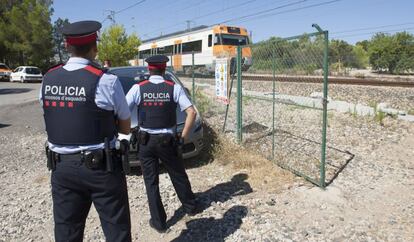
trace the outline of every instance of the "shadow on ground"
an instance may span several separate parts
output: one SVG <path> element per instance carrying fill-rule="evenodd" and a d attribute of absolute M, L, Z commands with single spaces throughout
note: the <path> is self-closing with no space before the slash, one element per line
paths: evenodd
<path fill-rule="evenodd" d="M 26 88 L 3 88 L 5 89 L 0 89 L 0 95 L 11 94 L 16 94 L 25 93 L 30 91 L 34 89 Z"/>
<path fill-rule="evenodd" d="M 196 193 L 196 197 L 198 205 L 198 211 L 201 212 L 213 205 L 211 204 L 219 202 L 223 203 L 231 199 L 236 196 L 246 195 L 253 191 L 249 183 L 247 181 L 248 175 L 244 173 L 240 173 L 233 176 L 231 180 L 227 182 L 220 183 L 209 189 L 203 192 Z M 178 208 L 174 214 L 167 222 L 167 226 L 169 227 L 175 224 L 185 216 L 185 213 L 183 207 Z"/>
<path fill-rule="evenodd" d="M 318 140 L 313 139 L 301 136 L 285 130 L 280 129 L 276 129 L 275 132 L 260 132 L 256 135 L 245 140 L 244 146 L 249 147 L 252 149 L 260 150 L 260 146 L 272 147 L 272 139 L 274 134 L 274 155 L 271 154 L 272 150 L 270 147 L 270 153 L 263 154 L 267 159 L 271 160 L 273 159 L 281 167 L 291 171 L 296 174 L 304 177 L 314 183 L 319 183 L 320 179 L 321 155 L 321 151 L 322 143 Z M 326 152 L 325 169 L 326 173 L 325 180 L 326 185 L 330 185 L 340 173 L 354 157 L 354 154 L 346 150 L 342 150 L 336 147 L 330 145 L 326 145 Z"/>
<path fill-rule="evenodd" d="M 11 126 L 10 124 L 4 124 L 0 123 L 0 128 L 3 128 Z"/>
<path fill-rule="evenodd" d="M 228 236 L 232 234 L 239 229 L 242 223 L 242 219 L 248 214 L 248 209 L 244 206 L 234 206 L 224 213 L 223 218 L 216 219 L 212 217 L 206 218 L 194 219 L 187 222 L 186 223 L 187 228 L 181 232 L 179 236 L 171 241 L 179 242 L 180 241 L 224 241 Z"/>

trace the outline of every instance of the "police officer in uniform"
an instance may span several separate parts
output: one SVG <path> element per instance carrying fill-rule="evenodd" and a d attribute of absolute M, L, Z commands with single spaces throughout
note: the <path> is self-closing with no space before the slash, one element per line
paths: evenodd
<path fill-rule="evenodd" d="M 142 170 L 147 194 L 151 217 L 149 223 L 151 227 L 161 233 L 167 231 L 166 220 L 166 214 L 161 200 L 159 188 L 159 160 L 161 160 L 167 170 L 176 192 L 183 206 L 185 212 L 191 215 L 198 212 L 193 192 L 182 161 L 179 157 L 177 151 L 176 126 L 176 109 L 178 104 L 181 110 L 186 112 L 187 115 L 184 128 L 181 135 L 181 142 L 188 138 L 189 132 L 193 124 L 196 117 L 196 112 L 182 87 L 172 81 L 164 79 L 166 64 L 169 59 L 163 55 L 156 55 L 146 59 L 150 75 L 149 79 L 140 82 L 132 87 L 126 97 L 131 112 L 134 107 L 138 107 L 138 121 L 140 129 L 139 136 L 140 145 L 139 148 L 139 158 L 141 162 Z"/>
<path fill-rule="evenodd" d="M 101 23 L 94 21 L 80 21 L 65 26 L 60 30 L 65 37 L 67 49 L 72 56 L 65 65 L 60 65 L 50 69 L 44 76 L 40 95 L 48 138 L 46 150 L 48 158 L 48 166 L 52 173 L 51 178 L 55 237 L 55 241 L 82 241 L 86 219 L 92 203 L 93 203 L 99 215 L 103 231 L 107 241 L 131 241 L 130 213 L 129 209 L 126 179 L 121 167 L 120 156 L 114 148 L 117 132 L 128 134 L 130 130 L 130 113 L 121 84 L 116 76 L 108 74 L 96 64 L 92 62 L 95 58 L 97 53 L 97 32 L 101 27 Z"/>

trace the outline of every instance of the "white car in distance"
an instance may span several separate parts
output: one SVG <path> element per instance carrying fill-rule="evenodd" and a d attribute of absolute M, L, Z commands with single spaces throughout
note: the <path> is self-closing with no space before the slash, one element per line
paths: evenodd
<path fill-rule="evenodd" d="M 23 83 L 33 81 L 37 81 L 41 82 L 43 77 L 43 76 L 40 69 L 38 67 L 30 66 L 22 66 L 18 67 L 12 72 L 10 76 L 10 82 L 19 81 Z"/>

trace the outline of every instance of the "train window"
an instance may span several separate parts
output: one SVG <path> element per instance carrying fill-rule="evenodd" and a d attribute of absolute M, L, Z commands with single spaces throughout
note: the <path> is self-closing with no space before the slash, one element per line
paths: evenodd
<path fill-rule="evenodd" d="M 149 49 L 147 50 L 145 50 L 139 51 L 139 55 L 141 59 L 144 59 L 150 56 L 151 54 L 151 50 Z"/>
<path fill-rule="evenodd" d="M 170 46 L 166 46 L 157 48 L 157 54 L 170 55 L 174 54 L 173 53 L 173 45 L 168 45 Z"/>
<path fill-rule="evenodd" d="M 234 27 L 227 27 L 228 34 L 229 33 L 233 33 L 240 34 L 240 28 Z"/>
<path fill-rule="evenodd" d="M 208 35 L 208 47 L 211 47 L 212 45 L 212 35 L 210 35 L 212 34 Z"/>
<path fill-rule="evenodd" d="M 181 54 L 182 50 L 181 48 L 182 48 L 181 44 L 175 44 L 174 47 L 174 54 Z"/>
<path fill-rule="evenodd" d="M 178 43 L 176 49 L 178 54 L 182 54 L 182 44 L 180 43 L 179 45 Z"/>
<path fill-rule="evenodd" d="M 173 53 L 173 46 L 171 45 L 167 46 L 165 46 L 164 49 L 164 54 L 167 55 L 172 55 Z"/>
<path fill-rule="evenodd" d="M 222 42 L 222 44 L 225 45 L 247 45 L 248 43 L 248 37 L 246 36 L 232 35 L 226 34 L 222 34 L 220 35 Z"/>
<path fill-rule="evenodd" d="M 216 34 L 214 37 L 214 45 L 222 44 L 220 42 L 220 35 Z"/>
<path fill-rule="evenodd" d="M 182 46 L 182 53 L 192 53 L 193 51 L 196 52 L 201 52 L 202 50 L 202 40 L 198 40 L 200 41 L 195 41 L 183 43 Z"/>
<path fill-rule="evenodd" d="M 160 54 L 164 54 L 165 52 L 165 47 L 158 47 L 157 49 L 157 53 Z"/>

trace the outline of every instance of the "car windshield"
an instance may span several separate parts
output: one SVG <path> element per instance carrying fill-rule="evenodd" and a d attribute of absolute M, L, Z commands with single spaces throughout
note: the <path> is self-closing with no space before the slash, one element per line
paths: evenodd
<path fill-rule="evenodd" d="M 0 69 L 10 69 L 4 64 L 0 64 Z"/>
<path fill-rule="evenodd" d="M 30 67 L 28 68 L 26 68 L 26 73 L 29 74 L 39 74 L 41 73 L 39 69 L 38 68 Z"/>
<path fill-rule="evenodd" d="M 111 68 L 109 72 L 114 75 L 118 76 L 119 79 L 123 88 L 125 95 L 131 89 L 133 85 L 142 80 L 145 80 L 149 78 L 149 75 L 147 67 L 127 67 L 125 68 Z M 177 77 L 168 70 L 167 70 L 165 74 L 164 78 L 168 80 L 171 80 L 180 85 L 183 86 L 183 85 Z"/>

